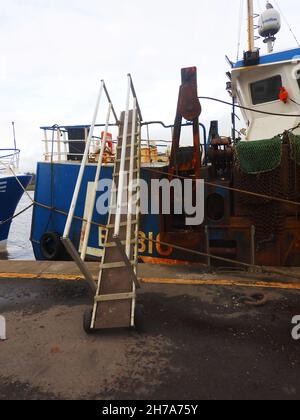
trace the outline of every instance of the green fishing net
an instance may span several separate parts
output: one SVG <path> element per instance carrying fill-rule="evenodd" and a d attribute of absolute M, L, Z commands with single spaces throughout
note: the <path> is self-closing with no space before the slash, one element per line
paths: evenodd
<path fill-rule="evenodd" d="M 295 135 L 291 133 L 290 133 L 289 137 L 291 149 L 291 156 L 292 160 L 296 160 L 297 164 L 300 165 L 300 137 L 299 135 Z"/>
<path fill-rule="evenodd" d="M 253 141 L 241 141 L 236 146 L 236 156 L 241 170 L 246 174 L 257 174 L 271 172 L 280 166 L 282 158 L 282 142 L 280 137 L 276 137 L 272 139 Z M 299 156 L 299 163 L 300 161 L 300 141 L 298 150 Z"/>

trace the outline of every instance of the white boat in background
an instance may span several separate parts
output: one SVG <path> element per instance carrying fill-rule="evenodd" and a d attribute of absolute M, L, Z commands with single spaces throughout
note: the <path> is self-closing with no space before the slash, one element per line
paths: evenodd
<path fill-rule="evenodd" d="M 16 142 L 15 147 L 11 149 L 0 149 L 0 252 L 6 252 L 7 240 L 9 235 L 12 219 L 20 200 L 23 195 L 24 191 L 28 186 L 32 177 L 28 175 L 20 173 L 19 170 L 20 150 L 16 148 Z"/>

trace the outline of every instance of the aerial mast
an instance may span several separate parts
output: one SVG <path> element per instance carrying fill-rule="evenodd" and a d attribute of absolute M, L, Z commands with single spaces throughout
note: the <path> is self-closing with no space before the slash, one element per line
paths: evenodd
<path fill-rule="evenodd" d="M 15 122 L 12 122 L 13 135 L 14 145 L 15 151 L 17 148 L 16 137 L 15 126 Z"/>
<path fill-rule="evenodd" d="M 254 13 L 253 0 L 247 0 L 248 18 L 248 49 L 250 52 L 254 52 L 255 51 L 254 38 Z"/>
<path fill-rule="evenodd" d="M 276 40 L 275 35 L 280 31 L 281 27 L 281 17 L 279 12 L 274 9 L 271 3 L 267 0 L 266 10 L 262 12 L 261 16 L 260 16 L 258 25 L 259 35 L 264 38 L 264 43 L 267 44 L 268 49 L 268 53 L 272 53 L 274 48 L 274 44 Z"/>

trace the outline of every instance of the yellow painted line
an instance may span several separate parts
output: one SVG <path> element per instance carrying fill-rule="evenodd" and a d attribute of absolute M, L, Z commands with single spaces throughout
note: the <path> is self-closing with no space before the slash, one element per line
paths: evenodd
<path fill-rule="evenodd" d="M 73 275 L 71 274 L 67 275 L 43 273 L 34 274 L 32 273 L 0 273 L 0 278 L 21 280 L 24 279 L 29 279 L 36 280 L 40 279 L 47 280 L 54 280 L 75 281 L 79 281 L 84 279 L 84 277 L 80 275 Z"/>
<path fill-rule="evenodd" d="M 300 290 L 300 283 L 280 282 L 249 281 L 225 279 L 191 280 L 183 279 L 161 278 L 143 278 L 139 280 L 145 284 L 154 284 L 177 285 L 197 285 L 210 286 L 233 287 L 240 287 L 259 288 L 272 289 L 295 290 Z M 61 275 L 63 274 L 35 273 L 0 273 L 0 278 L 19 280 L 25 279 L 34 280 L 51 280 L 74 281 L 84 281 L 84 276 L 72 274 Z"/>
<path fill-rule="evenodd" d="M 186 280 L 182 279 L 160 278 L 144 278 L 140 280 L 142 283 L 155 284 L 161 284 L 184 285 L 202 285 L 232 287 L 265 288 L 279 289 L 300 290 L 300 283 L 276 282 L 272 282 L 254 281 L 252 282 L 240 280 L 219 279 L 199 280 Z"/>

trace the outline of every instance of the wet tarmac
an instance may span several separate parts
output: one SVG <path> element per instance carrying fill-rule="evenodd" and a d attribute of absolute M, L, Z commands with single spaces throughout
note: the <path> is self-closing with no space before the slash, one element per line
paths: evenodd
<path fill-rule="evenodd" d="M 249 307 L 239 302 L 240 296 L 254 292 L 249 290 L 206 286 L 143 285 L 139 298 L 144 307 L 144 332 L 140 333 L 130 330 L 102 332 L 87 337 L 82 328 L 82 314 L 91 303 L 85 283 L 37 280 L 22 280 L 0 279 L 0 314 L 7 318 L 8 340 L 0 343 L 0 399 L 163 399 L 300 399 L 300 342 L 292 339 L 292 317 L 300 313 L 300 299 L 299 292 L 265 290 L 265 305 L 258 307 Z"/>

